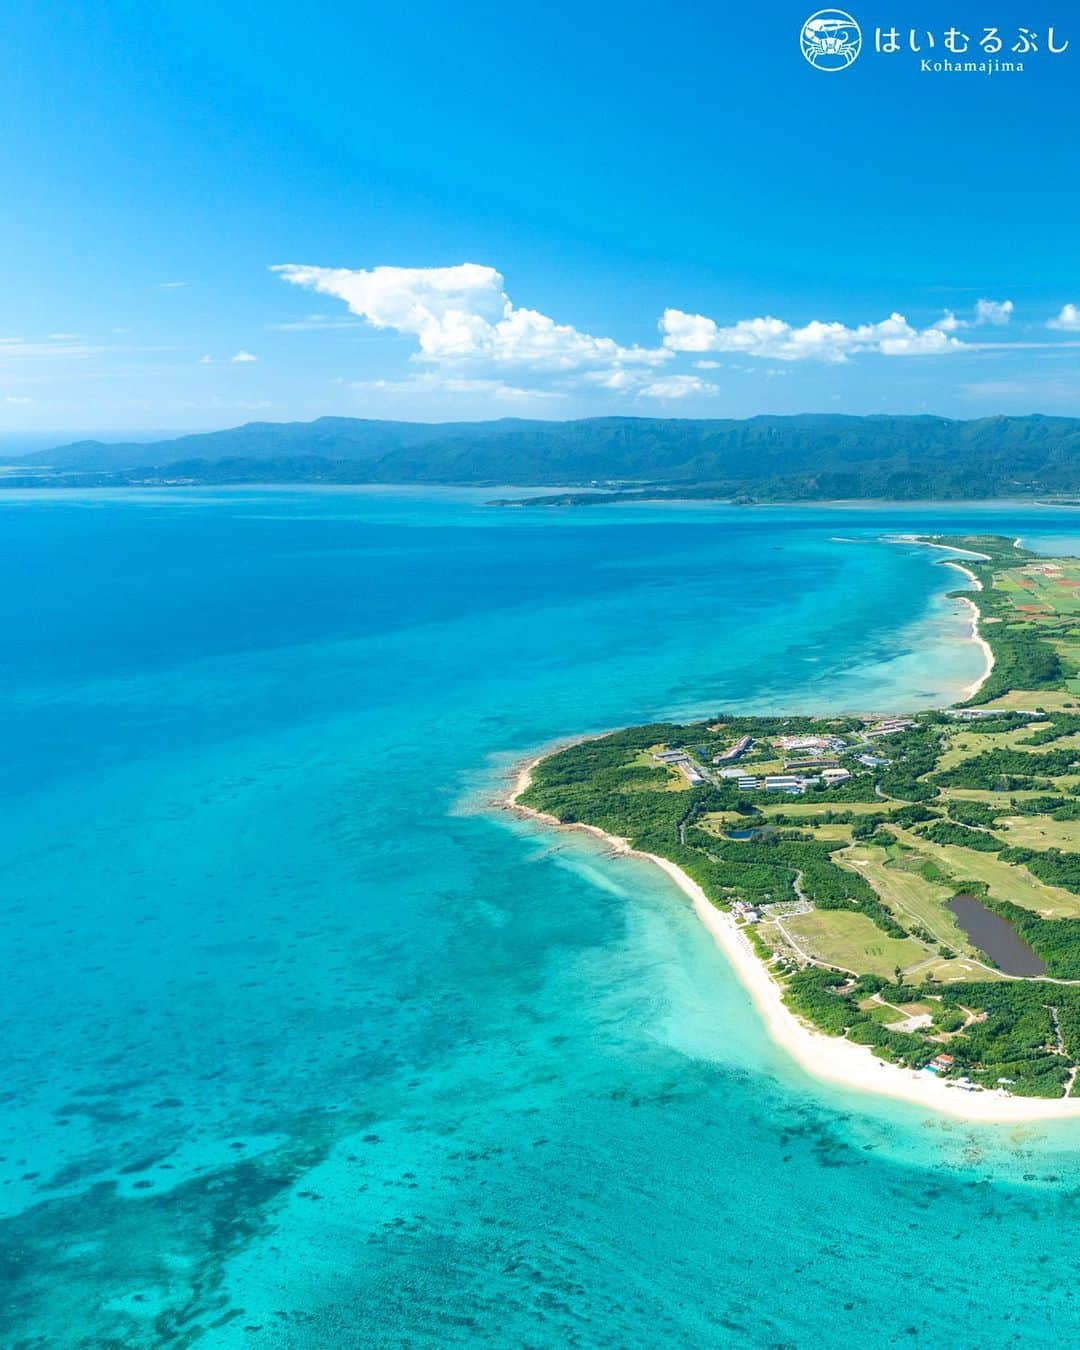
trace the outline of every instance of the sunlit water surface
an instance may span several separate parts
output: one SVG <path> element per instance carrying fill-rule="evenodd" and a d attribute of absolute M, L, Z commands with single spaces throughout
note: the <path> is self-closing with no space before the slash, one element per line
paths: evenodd
<path fill-rule="evenodd" d="M 487 807 L 520 755 L 567 735 L 678 713 L 928 707 L 949 699 L 981 670 L 952 590 L 964 580 L 918 547 L 877 542 L 889 531 L 993 529 L 1047 548 L 1077 547 L 1078 513 L 1042 508 L 739 509 L 714 506 L 495 510 L 476 491 L 276 491 L 0 497 L 0 812 L 5 1028 L 0 1137 L 0 1342 L 13 1346 L 929 1346 L 1058 1345 L 1076 1338 L 1075 1275 L 1080 1262 L 1080 1139 L 1075 1126 L 971 1127 L 814 1083 L 768 1041 L 746 995 L 677 890 L 646 864 L 608 858 L 593 842 L 549 834 Z"/>

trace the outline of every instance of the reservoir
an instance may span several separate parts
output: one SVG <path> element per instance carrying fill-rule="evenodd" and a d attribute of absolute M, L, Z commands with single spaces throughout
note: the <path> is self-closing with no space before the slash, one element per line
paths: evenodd
<path fill-rule="evenodd" d="M 1021 976 L 1036 976 L 1046 974 L 1046 965 L 1021 938 L 1007 921 L 985 907 L 979 900 L 967 895 L 959 895 L 948 901 L 946 907 L 952 912 L 972 943 L 987 955 L 1006 974 Z"/>

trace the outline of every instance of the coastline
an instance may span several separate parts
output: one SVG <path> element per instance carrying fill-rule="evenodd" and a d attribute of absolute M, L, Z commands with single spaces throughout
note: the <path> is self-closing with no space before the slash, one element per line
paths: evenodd
<path fill-rule="evenodd" d="M 969 609 L 971 616 L 970 640 L 981 650 L 985 664 L 983 673 L 969 685 L 960 690 L 956 703 L 966 703 L 975 696 L 992 673 L 995 663 L 992 648 L 980 631 L 981 611 L 975 601 L 965 596 L 955 596 L 959 601 Z M 989 556 L 970 550 L 962 550 L 911 534 L 887 537 L 886 542 L 914 544 L 945 551 L 958 556 L 941 559 L 942 564 L 961 572 L 971 582 L 973 591 L 980 592 L 983 588 L 981 579 L 959 560 L 965 557 L 989 560 Z M 1014 541 L 1018 547 L 1020 540 Z"/>
<path fill-rule="evenodd" d="M 868 1047 L 821 1033 L 798 1018 L 783 1001 L 780 985 L 774 980 L 732 917 L 712 904 L 701 887 L 669 859 L 633 849 L 628 841 L 582 822 L 564 824 L 552 816 L 521 804 L 519 798 L 531 782 L 532 770 L 546 755 L 535 756 L 518 768 L 509 792 L 499 805 L 549 828 L 587 833 L 619 855 L 646 860 L 660 868 L 686 894 L 698 918 L 727 959 L 761 1017 L 772 1040 L 811 1076 L 838 1086 L 899 1100 L 963 1121 L 1002 1124 L 1018 1124 L 1080 1117 L 1080 1098 L 1037 1098 L 1002 1095 L 987 1091 L 967 1092 L 923 1072 L 908 1069 L 879 1060 Z"/>
<path fill-rule="evenodd" d="M 970 610 L 972 623 L 970 638 L 980 649 L 984 657 L 985 667 L 982 675 L 965 688 L 958 702 L 966 702 L 975 696 L 993 671 L 995 660 L 992 649 L 980 630 L 981 611 L 975 601 L 965 596 L 956 597 Z M 983 585 L 977 575 L 955 558 L 942 559 L 943 564 L 960 572 L 969 579 L 975 592 L 982 591 Z M 932 548 L 949 548 L 944 545 L 930 544 Z"/>

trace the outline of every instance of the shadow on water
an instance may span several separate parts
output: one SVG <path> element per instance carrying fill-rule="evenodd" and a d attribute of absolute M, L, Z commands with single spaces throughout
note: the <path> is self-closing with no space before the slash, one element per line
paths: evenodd
<path fill-rule="evenodd" d="M 955 916 L 972 943 L 987 955 L 1004 973 L 1019 976 L 1037 976 L 1046 974 L 1046 965 L 1017 934 L 1008 921 L 989 910 L 976 898 L 966 895 L 959 895 L 947 902 L 947 907 Z"/>

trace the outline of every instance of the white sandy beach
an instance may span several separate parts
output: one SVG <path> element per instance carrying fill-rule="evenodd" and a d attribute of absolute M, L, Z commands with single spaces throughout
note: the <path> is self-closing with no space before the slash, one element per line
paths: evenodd
<path fill-rule="evenodd" d="M 536 757 L 519 770 L 505 804 L 508 808 L 553 828 L 580 830 L 598 838 L 615 852 L 648 860 L 660 868 L 677 884 L 691 902 L 697 915 L 728 959 L 764 1021 L 770 1036 L 806 1071 L 817 1078 L 847 1088 L 901 1100 L 957 1119 L 993 1123 L 1019 1123 L 1080 1117 L 1080 1099 L 1045 1099 L 1009 1096 L 988 1091 L 966 1091 L 928 1074 L 903 1068 L 878 1059 L 870 1049 L 839 1038 L 827 1036 L 802 1021 L 783 1002 L 781 990 L 731 916 L 712 905 L 702 888 L 675 864 L 660 856 L 633 850 L 627 841 L 585 824 L 564 825 L 551 816 L 521 805 L 517 800 L 531 782 L 532 769 L 546 756 Z"/>
<path fill-rule="evenodd" d="M 970 640 L 979 647 L 985 662 L 984 672 L 974 681 L 960 692 L 956 702 L 964 702 L 974 697 L 991 673 L 994 666 L 994 656 L 989 644 L 980 632 L 979 625 L 981 614 L 975 602 L 965 597 L 959 597 L 962 603 L 970 609 L 972 624 Z M 946 565 L 964 574 L 970 581 L 974 590 L 979 591 L 983 589 L 981 580 L 959 560 L 964 557 L 989 560 L 989 556 L 972 550 L 963 550 L 911 535 L 892 536 L 887 542 L 915 544 L 948 552 L 956 556 L 943 560 Z"/>
<path fill-rule="evenodd" d="M 958 702 L 964 702 L 974 697 L 991 673 L 994 666 L 994 656 L 990 646 L 979 630 L 980 612 L 977 605 L 969 599 L 960 597 L 963 604 L 970 609 L 972 622 L 971 641 L 978 646 L 984 658 L 984 669 L 980 676 L 961 692 Z"/>

